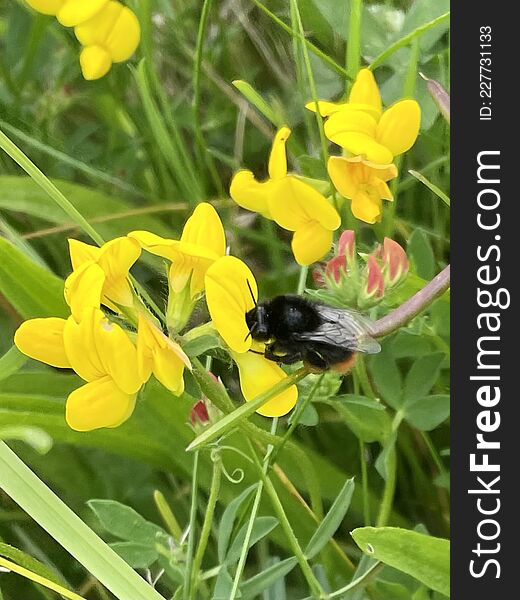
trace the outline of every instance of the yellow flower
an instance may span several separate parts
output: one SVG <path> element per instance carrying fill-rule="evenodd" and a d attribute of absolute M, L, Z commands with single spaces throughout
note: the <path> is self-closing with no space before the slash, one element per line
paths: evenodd
<path fill-rule="evenodd" d="M 397 168 L 393 165 L 380 165 L 360 160 L 360 157 L 351 158 L 337 157 L 330 157 L 327 167 L 332 181 L 337 190 L 344 196 L 352 200 L 352 214 L 359 219 L 368 223 L 374 223 L 380 220 L 382 208 L 382 199 L 393 201 L 393 195 L 386 182 L 397 176 Z"/>
<path fill-rule="evenodd" d="M 73 272 L 67 279 L 65 283 L 65 297 L 77 322 L 81 317 L 81 311 L 88 306 L 99 306 L 100 302 L 106 306 L 117 311 L 119 306 L 128 307 L 132 306 L 134 301 L 134 295 L 132 287 L 128 279 L 130 269 L 140 256 L 141 248 L 137 241 L 126 237 L 120 237 L 106 243 L 100 248 L 73 239 L 69 239 L 69 247 Z"/>
<path fill-rule="evenodd" d="M 129 233 L 128 237 L 137 241 L 143 249 L 156 255 L 166 258 L 172 262 L 169 273 L 169 281 L 173 292 L 180 293 L 190 282 L 190 294 L 192 298 L 204 291 L 204 277 L 209 266 L 225 254 L 226 242 L 224 229 L 216 210 L 209 203 L 202 203 L 197 206 L 192 215 L 185 224 L 180 241 L 166 239 L 146 231 L 136 231 Z"/>
<path fill-rule="evenodd" d="M 415 100 L 407 99 L 397 102 L 381 113 L 381 100 L 380 93 L 372 73 L 367 69 L 361 69 L 353 86 L 348 102 L 339 104 L 318 102 L 318 108 L 323 116 L 329 116 L 324 126 L 326 136 L 354 156 L 359 156 L 368 161 L 380 164 L 391 164 L 394 158 L 410 149 L 416 141 L 419 132 L 421 112 L 419 105 Z M 306 107 L 314 111 L 315 103 L 308 103 Z"/>
<path fill-rule="evenodd" d="M 184 391 L 183 371 L 185 367 L 191 370 L 191 364 L 189 359 L 178 344 L 169 338 L 154 324 L 144 315 L 139 315 L 137 346 L 139 378 L 146 382 L 152 373 L 168 389 L 176 396 L 180 396 Z"/>
<path fill-rule="evenodd" d="M 277 133 L 273 142 L 268 166 L 269 178 L 266 182 L 258 182 L 251 171 L 243 170 L 236 173 L 231 182 L 230 193 L 233 200 L 242 207 L 259 213 L 273 220 L 284 229 L 293 231 L 292 248 L 296 261 L 301 265 L 308 265 L 321 259 L 329 252 L 332 243 L 333 233 L 340 225 L 341 220 L 337 212 L 324 196 L 313 187 L 296 176 L 287 172 L 286 142 L 291 132 L 289 128 L 283 126 Z"/>
<path fill-rule="evenodd" d="M 133 11 L 119 2 L 114 0 L 27 0 L 29 5 L 37 11 L 47 15 L 54 15 L 63 26 L 75 28 L 76 37 L 84 47 L 80 55 L 80 63 L 84 78 L 90 80 L 101 78 L 109 71 L 113 63 L 125 61 L 135 52 L 140 40 L 140 24 Z"/>
<path fill-rule="evenodd" d="M 110 322 L 99 308 L 85 308 L 79 324 L 72 315 L 68 320 L 56 318 L 32 319 L 22 324 L 15 334 L 15 343 L 21 352 L 32 358 L 56 367 L 73 369 L 87 383 L 69 394 L 66 405 L 66 420 L 70 427 L 78 431 L 87 431 L 104 427 L 116 427 L 128 419 L 133 412 L 137 392 L 144 382 L 139 375 L 136 349 L 126 332 L 118 325 Z"/>
<path fill-rule="evenodd" d="M 102 9 L 90 19 L 79 24 L 75 28 L 76 37 L 84 47 L 80 55 L 80 62 L 84 78 L 88 80 L 93 80 L 103 77 L 110 69 L 113 63 L 123 62 L 132 56 L 140 42 L 140 23 L 132 10 L 118 2 L 110 0 Z"/>
<path fill-rule="evenodd" d="M 277 364 L 254 352 L 249 352 L 252 346 L 252 341 L 246 321 L 246 313 L 254 307 L 258 296 L 257 283 L 250 269 L 240 259 L 230 256 L 225 256 L 213 264 L 206 273 L 206 301 L 214 326 L 231 350 L 231 355 L 238 366 L 241 388 L 246 401 L 250 401 L 287 377 L 285 373 Z M 297 399 L 297 389 L 294 385 L 270 400 L 256 412 L 271 417 L 285 415 L 295 406 Z"/>

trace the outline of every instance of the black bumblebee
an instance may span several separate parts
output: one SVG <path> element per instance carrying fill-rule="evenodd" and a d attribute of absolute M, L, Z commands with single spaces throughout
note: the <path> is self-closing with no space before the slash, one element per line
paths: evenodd
<path fill-rule="evenodd" d="M 312 370 L 323 371 L 332 368 L 343 373 L 351 367 L 356 351 L 372 354 L 380 351 L 380 344 L 370 337 L 370 322 L 359 314 L 349 310 L 336 308 L 317 302 L 310 301 L 296 295 L 280 295 L 270 300 L 260 302 L 246 314 L 246 322 L 251 336 L 254 340 L 265 343 L 265 358 L 283 364 L 291 364 L 301 361 Z"/>

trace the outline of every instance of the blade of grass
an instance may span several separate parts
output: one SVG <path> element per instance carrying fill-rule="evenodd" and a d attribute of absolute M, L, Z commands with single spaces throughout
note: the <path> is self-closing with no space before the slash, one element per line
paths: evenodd
<path fill-rule="evenodd" d="M 70 202 L 30 159 L 18 148 L 18 146 L 0 130 L 0 148 L 14 160 L 33 180 L 38 185 L 56 202 L 73 221 L 99 245 L 103 244 L 103 239 Z"/>
<path fill-rule="evenodd" d="M 164 600 L 160 595 L 108 546 L 37 477 L 4 442 L 0 442 L 0 487 L 26 512 L 61 545 L 120 600 Z"/>
<path fill-rule="evenodd" d="M 413 170 L 408 170 L 409 174 L 411 175 L 419 181 L 429 189 L 445 203 L 450 208 L 450 198 L 437 186 L 431 182 L 424 176 L 420 173 Z"/>
<path fill-rule="evenodd" d="M 372 62 L 369 67 L 372 71 L 373 70 L 382 64 L 394 53 L 398 50 L 410 44 L 415 39 L 419 37 L 434 27 L 441 24 L 450 18 L 450 13 L 449 11 L 431 21 L 424 24 L 398 40 L 392 44 L 377 56 Z"/>

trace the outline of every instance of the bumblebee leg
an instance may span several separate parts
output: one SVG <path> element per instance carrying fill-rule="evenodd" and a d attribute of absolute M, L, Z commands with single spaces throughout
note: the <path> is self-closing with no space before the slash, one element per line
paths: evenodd
<path fill-rule="evenodd" d="M 269 360 L 279 363 L 288 365 L 293 364 L 302 360 L 301 353 L 299 352 L 288 352 L 283 346 L 276 342 L 266 347 L 265 352 L 265 357 Z"/>

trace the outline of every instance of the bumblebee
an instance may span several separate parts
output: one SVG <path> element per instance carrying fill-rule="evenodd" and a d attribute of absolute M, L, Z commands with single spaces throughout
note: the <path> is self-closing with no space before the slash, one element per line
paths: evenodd
<path fill-rule="evenodd" d="M 352 366 L 356 351 L 371 354 L 381 351 L 379 343 L 370 336 L 370 321 L 354 311 L 332 307 L 322 303 L 311 301 L 297 295 L 279 295 L 270 300 L 259 302 L 246 315 L 246 321 L 252 340 L 265 343 L 265 358 L 276 362 L 289 365 L 301 361 L 311 370 L 319 372 L 332 369 L 344 374 Z"/>

